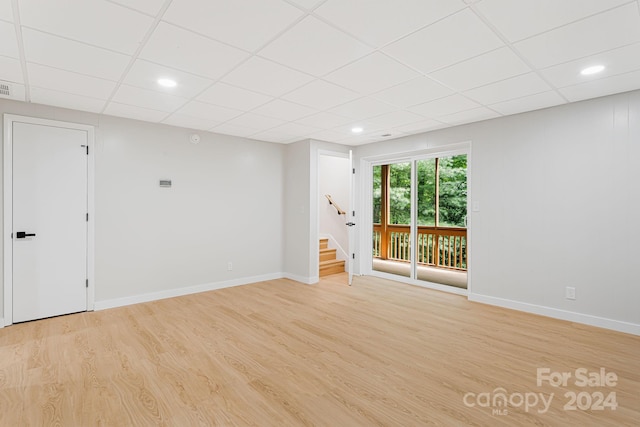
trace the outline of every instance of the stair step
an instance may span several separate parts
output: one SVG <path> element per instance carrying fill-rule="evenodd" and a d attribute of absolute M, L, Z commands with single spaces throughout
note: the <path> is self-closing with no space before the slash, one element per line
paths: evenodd
<path fill-rule="evenodd" d="M 319 276 L 321 277 L 337 273 L 341 273 L 345 271 L 345 260 L 330 260 L 328 261 L 324 261 L 320 262 L 319 267 Z"/>
<path fill-rule="evenodd" d="M 319 261 L 322 262 L 322 261 L 335 260 L 336 258 L 336 249 L 331 249 L 328 248 L 324 249 L 320 249 L 319 252 Z"/>
<path fill-rule="evenodd" d="M 319 248 L 322 249 L 326 249 L 328 246 L 328 239 L 326 238 L 324 238 L 319 240 Z"/>

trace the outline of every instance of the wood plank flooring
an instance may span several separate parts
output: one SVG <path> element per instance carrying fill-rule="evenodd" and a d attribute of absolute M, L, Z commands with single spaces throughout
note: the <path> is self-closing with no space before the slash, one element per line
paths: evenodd
<path fill-rule="evenodd" d="M 454 426 L 640 426 L 640 337 L 468 302 L 462 297 L 368 277 L 355 277 L 353 287 L 346 286 L 346 274 L 324 277 L 318 285 L 308 286 L 283 279 L 97 312 L 83 313 L 0 328 L 0 426 L 156 426 L 424 426 L 431 425 Z M 572 377 L 566 386 L 536 385 L 536 369 L 545 367 L 558 372 L 573 372 L 579 368 L 616 373 L 618 380 L 615 387 L 577 387 Z M 616 393 L 617 410 L 564 410 L 567 393 Z M 549 410 L 541 414 L 542 404 L 526 409 L 516 405 L 527 392 L 554 396 Z M 481 406 L 480 393 L 498 393 L 500 387 L 512 401 L 511 407 Z M 491 413 L 495 409 L 507 409 L 507 414 Z"/>

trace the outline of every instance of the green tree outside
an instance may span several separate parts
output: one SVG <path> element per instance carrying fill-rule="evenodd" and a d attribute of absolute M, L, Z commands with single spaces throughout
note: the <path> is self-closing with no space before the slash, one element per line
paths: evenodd
<path fill-rule="evenodd" d="M 465 219 L 467 211 L 467 155 L 458 155 L 447 157 L 439 158 L 439 216 L 437 225 L 443 227 L 465 227 Z M 411 211 L 411 163 L 399 163 L 389 165 L 389 185 L 390 189 L 389 202 L 390 224 L 409 224 Z M 435 158 L 417 161 L 417 203 L 418 225 L 432 226 L 436 225 L 435 217 L 436 189 L 436 163 Z M 381 197 L 381 166 L 374 166 L 373 171 L 373 223 L 380 223 Z"/>

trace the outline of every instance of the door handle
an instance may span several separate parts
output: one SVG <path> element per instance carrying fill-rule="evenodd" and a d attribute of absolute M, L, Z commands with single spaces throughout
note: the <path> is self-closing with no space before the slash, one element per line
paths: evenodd
<path fill-rule="evenodd" d="M 356 224 L 352 222 L 348 222 L 344 225 L 350 226 L 348 227 L 355 226 Z"/>
<path fill-rule="evenodd" d="M 16 238 L 18 239 L 22 239 L 28 237 L 34 237 L 37 235 L 34 233 L 28 233 L 20 231 L 16 233 Z"/>

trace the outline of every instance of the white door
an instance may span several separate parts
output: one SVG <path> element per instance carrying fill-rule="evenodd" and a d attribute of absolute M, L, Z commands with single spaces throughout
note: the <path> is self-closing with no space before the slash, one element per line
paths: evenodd
<path fill-rule="evenodd" d="M 20 322 L 87 310 L 87 190 L 88 168 L 87 153 L 88 135 L 84 130 L 17 122 L 13 122 L 13 170 L 13 222 L 12 226 L 13 276 L 13 322 Z"/>
<path fill-rule="evenodd" d="M 354 234 L 355 232 L 354 228 L 355 224 L 354 209 L 355 204 L 354 189 L 354 177 L 353 154 L 351 149 L 349 152 L 349 177 L 350 175 L 349 184 L 349 203 L 347 216 L 348 236 L 348 284 L 352 285 L 354 262 L 354 253 L 355 249 L 354 244 L 355 238 Z"/>

